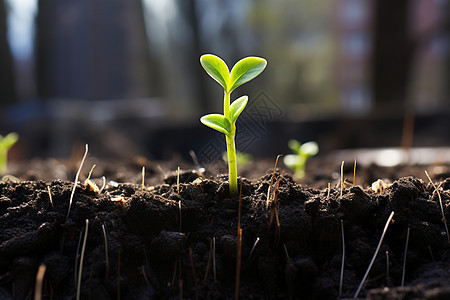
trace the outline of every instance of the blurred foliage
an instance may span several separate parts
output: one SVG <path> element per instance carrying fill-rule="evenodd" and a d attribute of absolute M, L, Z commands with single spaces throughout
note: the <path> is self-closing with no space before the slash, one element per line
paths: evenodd
<path fill-rule="evenodd" d="M 331 14 L 332 0 L 310 0 L 300 1 L 288 0 L 272 1 L 267 0 L 263 1 L 254 1 L 249 11 L 249 25 L 258 37 L 260 45 L 258 53 L 263 53 L 271 63 L 271 71 L 266 73 L 267 88 L 282 106 L 293 104 L 289 111 L 291 117 L 301 116 L 321 110 L 334 110 L 337 105 L 337 97 L 334 85 L 333 68 L 335 52 L 331 22 L 332 18 Z"/>

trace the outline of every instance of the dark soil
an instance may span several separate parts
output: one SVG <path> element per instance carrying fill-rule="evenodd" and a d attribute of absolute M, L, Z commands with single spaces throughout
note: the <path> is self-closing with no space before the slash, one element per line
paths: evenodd
<path fill-rule="evenodd" d="M 373 299 L 450 299 L 450 250 L 437 194 L 424 175 L 425 168 L 394 168 L 415 177 L 397 177 L 393 170 L 374 167 L 358 168 L 356 186 L 352 186 L 353 166 L 345 168 L 346 181 L 341 196 L 339 165 L 331 170 L 317 167 L 310 171 L 308 178 L 298 185 L 287 172 L 278 170 L 273 181 L 273 192 L 267 203 L 267 195 L 272 177 L 267 163 L 259 180 L 247 175 L 255 166 L 242 170 L 241 174 L 252 180 L 241 178 L 242 197 L 229 197 L 226 176 L 213 177 L 193 171 L 181 171 L 179 191 L 175 172 L 163 178 L 160 170 L 176 170 L 176 164 L 158 165 L 143 161 L 134 162 L 131 166 L 103 167 L 99 163 L 93 174 L 107 175 L 109 183 L 101 193 L 91 190 L 80 182 L 77 186 L 68 218 L 69 201 L 73 185 L 75 166 L 52 161 L 42 175 L 37 169 L 28 168 L 29 172 L 19 174 L 22 181 L 0 183 L 0 299 L 32 299 L 38 267 L 42 264 L 47 266 L 43 288 L 43 299 L 75 299 L 86 219 L 89 223 L 81 280 L 81 299 L 234 299 L 236 291 L 238 236 L 238 225 L 242 230 L 241 263 L 239 293 L 242 299 L 336 299 L 339 295 L 342 249 L 341 219 L 345 236 L 345 260 L 341 298 L 353 298 L 369 265 L 391 212 L 394 216 L 366 282 L 358 296 Z M 447 166 L 429 167 L 429 172 L 439 189 L 445 216 L 450 214 L 450 180 Z M 392 182 L 384 191 L 375 191 L 367 187 L 378 178 L 391 178 Z M 410 227 L 406 260 L 405 285 L 401 287 L 406 239 Z M 147 165 L 145 188 L 140 184 L 140 167 Z M 58 180 L 48 179 L 58 171 Z"/>

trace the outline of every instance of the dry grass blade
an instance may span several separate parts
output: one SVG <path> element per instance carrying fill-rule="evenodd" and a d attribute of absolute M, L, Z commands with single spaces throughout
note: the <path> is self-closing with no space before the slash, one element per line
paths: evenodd
<path fill-rule="evenodd" d="M 86 181 L 90 180 L 92 174 L 94 169 L 96 166 L 94 163 L 89 173 L 88 172 L 88 176 L 86 180 L 88 180 Z"/>
<path fill-rule="evenodd" d="M 181 200 L 178 201 L 179 218 L 179 232 L 181 232 L 182 226 L 182 207 Z"/>
<path fill-rule="evenodd" d="M 85 152 L 81 162 L 75 178 L 73 187 L 69 202 L 69 206 L 66 218 L 66 222 L 67 221 L 69 216 L 72 203 L 74 195 L 78 181 L 79 175 L 81 171 L 83 165 L 88 153 L 88 144 L 86 144 L 85 148 Z"/>
<path fill-rule="evenodd" d="M 52 209 L 54 208 L 52 199 L 52 195 L 51 191 L 50 186 L 47 186 L 47 189 L 49 197 L 49 201 L 52 207 Z"/>
<path fill-rule="evenodd" d="M 281 228 L 279 220 L 277 205 L 277 200 L 279 193 L 279 185 L 281 181 L 280 177 L 277 181 L 273 194 L 272 200 L 270 203 L 270 211 L 268 228 L 271 228 L 274 217 L 275 217 L 276 225 L 275 224 L 276 228 L 275 227 L 276 232 L 275 237 L 275 245 L 278 245 L 280 238 Z"/>
<path fill-rule="evenodd" d="M 177 172 L 177 194 L 179 194 L 180 188 L 180 168 L 178 165 Z"/>
<path fill-rule="evenodd" d="M 340 220 L 341 230 L 342 248 L 342 255 L 341 268 L 340 275 L 339 294 L 338 299 L 340 299 L 342 295 L 343 281 L 344 270 L 345 260 L 345 242 L 344 229 L 343 220 Z"/>
<path fill-rule="evenodd" d="M 354 298 L 355 300 L 358 296 L 360 292 L 360 291 L 364 284 L 367 278 L 373 264 L 375 260 L 380 248 L 384 237 L 390 223 L 394 215 L 394 211 L 392 211 L 387 221 L 377 247 L 373 257 L 363 278 L 354 296 Z"/>
<path fill-rule="evenodd" d="M 152 286 L 151 285 L 146 274 L 145 270 L 145 266 L 143 264 L 140 269 L 141 269 L 141 272 L 143 276 L 144 280 L 148 287 Z"/>
<path fill-rule="evenodd" d="M 41 264 L 38 269 L 38 271 L 36 277 L 36 282 L 34 296 L 34 300 L 41 300 L 42 298 L 43 282 L 46 270 L 46 266 L 45 264 Z"/>
<path fill-rule="evenodd" d="M 403 263 L 402 275 L 401 286 L 404 286 L 405 279 L 406 267 L 406 262 L 407 252 L 409 240 L 410 231 L 410 227 L 408 227 L 407 230 L 406 242 L 404 254 Z"/>
<path fill-rule="evenodd" d="M 387 286 L 391 285 L 390 284 L 390 266 L 389 251 L 387 251 L 385 252 L 386 258 L 386 276 Z"/>
<path fill-rule="evenodd" d="M 328 183 L 327 192 L 327 194 L 326 201 L 329 202 L 331 189 L 330 184 L 331 183 Z"/>
<path fill-rule="evenodd" d="M 276 159 L 272 175 L 270 184 L 267 195 L 266 206 L 266 210 L 267 208 L 268 210 L 271 199 L 273 183 L 276 171 L 277 164 L 279 159 L 281 156 L 282 155 L 278 155 Z"/>
<path fill-rule="evenodd" d="M 215 248 L 216 250 L 215 241 L 215 237 L 213 237 L 213 271 L 214 279 L 215 283 L 217 281 L 216 270 L 216 263 Z"/>
<path fill-rule="evenodd" d="M 120 269 L 121 253 L 119 248 L 118 252 L 118 256 L 117 271 L 117 287 L 116 285 L 117 291 L 117 299 L 120 300 Z"/>
<path fill-rule="evenodd" d="M 445 216 L 443 207 L 442 200 L 439 190 L 439 188 L 442 183 L 437 188 L 436 186 L 431 179 L 427 171 L 425 171 L 425 173 L 430 182 L 434 188 L 436 193 L 438 196 L 440 206 L 442 217 L 442 221 L 444 224 L 448 241 L 449 245 L 450 243 L 450 237 L 446 219 Z"/>
<path fill-rule="evenodd" d="M 99 194 L 101 194 L 104 189 L 106 185 L 106 177 L 104 176 L 102 176 L 102 186 L 99 190 Z"/>
<path fill-rule="evenodd" d="M 141 187 L 141 191 L 144 191 L 145 187 L 145 166 L 143 166 L 142 169 L 141 173 L 142 173 Z"/>
<path fill-rule="evenodd" d="M 206 268 L 205 273 L 204 280 L 207 280 L 212 259 L 212 239 L 209 239 L 209 246 L 210 250 L 208 259 Z"/>
<path fill-rule="evenodd" d="M 268 227 L 270 228 L 272 224 L 274 216 L 277 218 L 278 218 L 277 211 L 277 199 L 279 192 L 279 184 L 281 180 L 281 178 L 280 177 L 277 181 L 277 182 L 274 189 L 273 196 L 269 197 L 271 198 L 271 201 L 269 203 L 270 209 L 269 222 Z"/>
<path fill-rule="evenodd" d="M 79 300 L 81 296 L 81 281 L 83 265 L 84 258 L 86 246 L 88 231 L 89 221 L 90 220 L 86 219 L 86 224 L 84 237 L 83 242 L 82 250 L 80 260 L 79 271 L 78 275 L 77 290 L 77 295 L 76 299 Z"/>
<path fill-rule="evenodd" d="M 105 251 L 106 266 L 105 279 L 107 279 L 108 278 L 109 268 L 108 248 L 108 244 L 107 239 L 106 229 L 104 224 L 102 224 L 102 229 L 104 237 Z"/>
<path fill-rule="evenodd" d="M 344 161 L 342 161 L 340 171 L 341 171 L 340 182 L 340 196 L 341 198 L 343 194 L 344 182 L 343 178 L 344 168 Z"/>
<path fill-rule="evenodd" d="M 255 249 L 260 240 L 260 239 L 261 238 L 257 237 L 254 243 L 254 245 L 253 245 L 248 258 L 250 260 Z"/>

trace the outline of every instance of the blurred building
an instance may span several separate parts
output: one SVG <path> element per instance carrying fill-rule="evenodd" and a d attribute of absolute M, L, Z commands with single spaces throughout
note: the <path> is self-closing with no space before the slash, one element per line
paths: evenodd
<path fill-rule="evenodd" d="M 339 102 L 344 111 L 354 114 L 364 114 L 369 112 L 372 107 L 373 99 L 370 84 L 372 67 L 371 62 L 373 54 L 373 38 L 374 26 L 373 21 L 374 7 L 372 0 L 339 0 L 334 2 L 334 18 L 335 22 L 332 28 L 337 45 L 336 65 L 335 76 L 338 92 Z"/>
<path fill-rule="evenodd" d="M 450 87 L 447 83 L 450 73 L 449 45 L 450 19 L 449 0 L 228 0 L 128 0 L 0 0 L 0 71 L 1 103 L 14 104 L 0 111 L 0 129 L 4 131 L 19 130 L 59 153 L 66 153 L 76 140 L 85 140 L 90 130 L 90 137 L 105 136 L 105 142 L 122 139 L 147 143 L 158 128 L 179 129 L 179 125 L 200 126 L 199 118 L 202 114 L 221 111 L 223 91 L 201 68 L 198 58 L 205 53 L 213 53 L 223 58 L 231 67 L 237 60 L 249 55 L 264 56 L 268 61 L 268 68 L 258 78 L 234 91 L 232 99 L 247 93 L 250 99 L 247 115 L 252 116 L 251 107 L 268 118 L 262 122 L 290 121 L 297 123 L 329 120 L 397 117 L 398 121 L 408 112 L 442 113 L 448 111 Z M 13 67 L 9 50 L 6 32 L 14 55 Z M 117 138 L 106 138 L 106 131 L 113 131 Z M 14 44 L 27 48 L 25 57 Z M 308 128 L 311 138 L 320 134 Z M 5 22 L 8 13 L 8 20 L 15 19 L 15 23 Z M 265 132 L 254 137 L 261 139 Z M 31 10 L 24 10 L 25 3 Z"/>

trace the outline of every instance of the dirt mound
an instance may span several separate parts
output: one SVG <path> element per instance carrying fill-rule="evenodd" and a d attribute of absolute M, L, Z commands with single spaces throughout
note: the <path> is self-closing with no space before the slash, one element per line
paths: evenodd
<path fill-rule="evenodd" d="M 336 299 L 339 295 L 342 258 L 342 221 L 345 239 L 345 261 L 343 275 L 342 298 L 353 297 L 369 265 L 390 214 L 395 213 L 366 282 L 359 296 L 374 299 L 437 299 L 450 298 L 450 250 L 437 195 L 432 185 L 414 177 L 400 178 L 380 191 L 350 185 L 321 189 L 298 185 L 287 173 L 276 171 L 271 196 L 267 202 L 272 173 L 255 180 L 239 179 L 243 196 L 229 198 L 226 177 L 215 180 L 199 177 L 197 173 L 183 174 L 179 188 L 173 179 L 166 179 L 167 183 L 142 189 L 142 185 L 110 182 L 100 194 L 79 183 L 75 192 L 70 213 L 67 217 L 73 182 L 55 180 L 50 182 L 38 181 L 0 182 L 0 299 L 26 299 L 33 295 L 37 270 L 42 263 L 47 266 L 43 289 L 43 299 L 68 299 L 76 295 L 86 221 L 89 220 L 81 279 L 81 298 L 86 299 L 123 299 L 230 299 L 235 297 L 237 249 L 241 244 L 240 296 L 245 299 Z M 449 216 L 450 179 L 445 179 L 439 187 L 445 215 Z M 405 271 L 403 267 L 408 228 L 409 234 Z M 242 243 L 238 238 L 238 225 L 242 230 Z M 404 270 L 406 286 L 400 287 Z"/>

